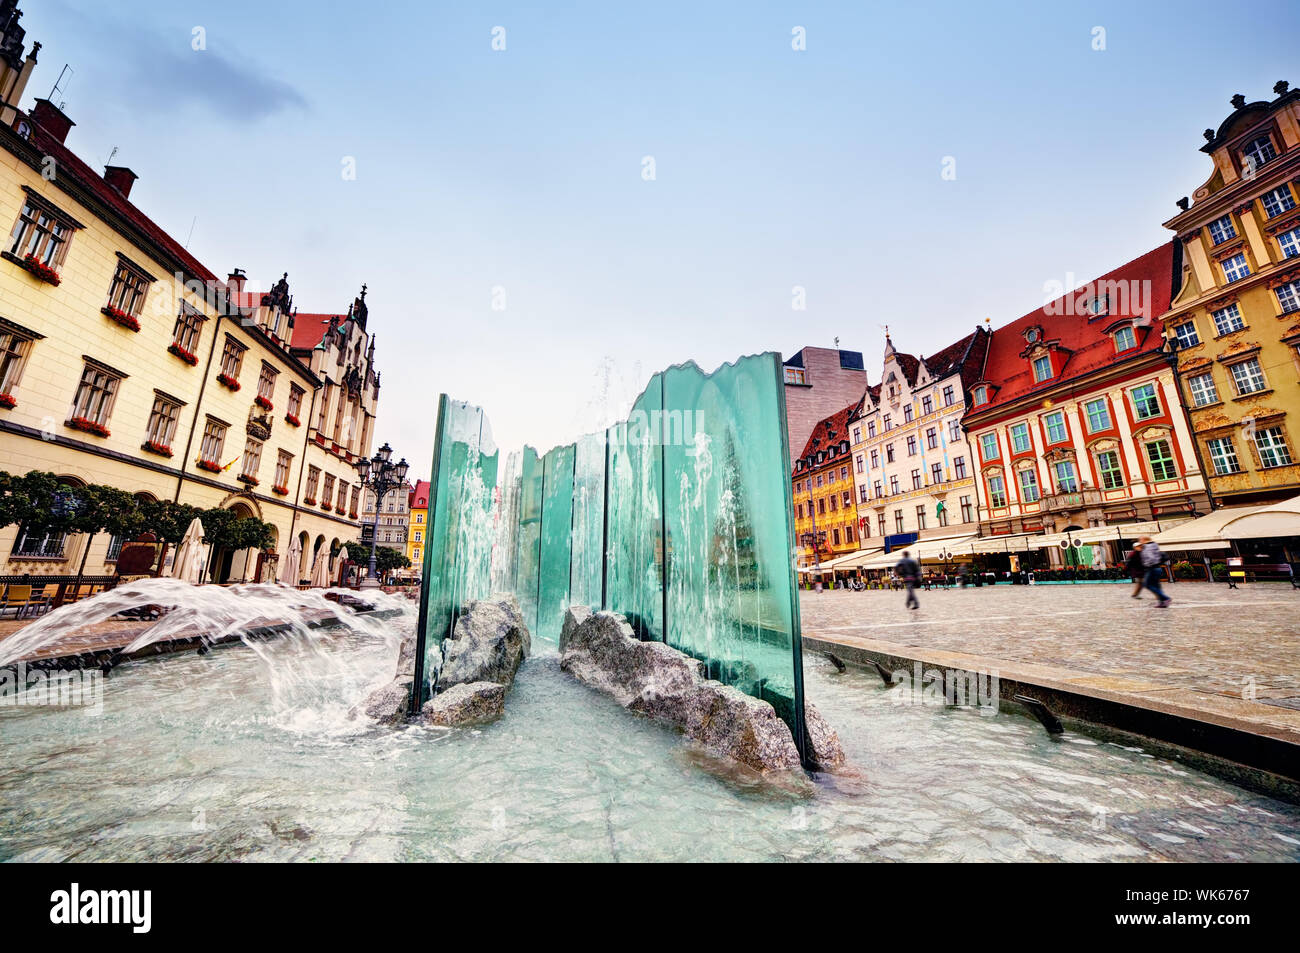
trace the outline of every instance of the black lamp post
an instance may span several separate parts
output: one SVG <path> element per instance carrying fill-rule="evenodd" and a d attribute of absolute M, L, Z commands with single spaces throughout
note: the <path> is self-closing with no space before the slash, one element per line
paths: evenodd
<path fill-rule="evenodd" d="M 360 585 L 362 589 L 378 588 L 381 584 L 376 568 L 377 529 L 379 515 L 384 497 L 393 490 L 405 484 L 409 465 L 404 458 L 395 464 L 391 462 L 392 448 L 386 442 L 371 459 L 362 458 L 355 464 L 362 488 L 373 493 L 375 500 L 375 512 L 372 525 L 372 536 L 367 575 Z"/>

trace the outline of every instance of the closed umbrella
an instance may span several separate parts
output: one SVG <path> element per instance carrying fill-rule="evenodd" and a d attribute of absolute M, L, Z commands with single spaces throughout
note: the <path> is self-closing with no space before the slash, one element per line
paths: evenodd
<path fill-rule="evenodd" d="M 345 585 L 347 581 L 343 578 L 343 574 L 346 570 L 346 565 L 349 559 L 348 547 L 344 546 L 340 548 L 338 555 L 338 564 L 340 568 L 340 585 Z"/>
<path fill-rule="evenodd" d="M 327 547 L 322 546 L 314 561 L 309 583 L 313 587 L 327 587 L 331 586 L 329 568 L 329 552 Z"/>
<path fill-rule="evenodd" d="M 299 537 L 293 537 L 279 567 L 278 581 L 282 584 L 289 586 L 296 586 L 298 579 L 298 571 L 301 555 L 301 541 Z"/>
<path fill-rule="evenodd" d="M 202 542 L 204 531 L 201 521 L 196 517 L 191 522 L 177 550 L 170 573 L 173 578 L 181 579 L 192 584 L 198 584 L 201 577 L 208 549 Z"/>

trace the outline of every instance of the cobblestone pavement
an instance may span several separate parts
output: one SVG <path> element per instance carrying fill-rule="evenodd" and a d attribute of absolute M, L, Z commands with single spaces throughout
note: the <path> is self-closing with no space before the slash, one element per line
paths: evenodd
<path fill-rule="evenodd" d="M 48 658 L 125 647 L 155 623 L 147 621 L 108 620 L 83 626 L 61 633 L 58 638 L 26 655 L 29 659 Z M 0 643 L 42 618 L 38 616 L 33 619 L 25 618 L 17 620 L 6 619 L 0 623 Z"/>
<path fill-rule="evenodd" d="M 980 657 L 988 667 L 1028 666 L 1055 679 L 1093 688 L 1135 693 L 1236 718 L 1252 718 L 1295 729 L 1300 727 L 1300 595 L 1287 584 L 1249 584 L 1238 591 L 1212 584 L 1186 582 L 1165 586 L 1174 603 L 1166 610 L 1157 609 L 1149 592 L 1134 601 L 1128 584 L 1008 586 L 919 591 L 920 609 L 906 610 L 903 591 L 854 591 L 800 592 L 804 636 L 861 645 L 871 642 L 891 645 L 904 657 L 908 648 L 963 653 Z"/>

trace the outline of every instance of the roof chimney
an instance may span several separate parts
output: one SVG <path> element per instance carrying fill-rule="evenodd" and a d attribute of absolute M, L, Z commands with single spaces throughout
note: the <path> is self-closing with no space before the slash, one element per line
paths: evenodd
<path fill-rule="evenodd" d="M 65 143 L 71 127 L 76 124 L 71 120 L 57 107 L 47 99 L 37 98 L 30 114 L 33 120 L 45 131 L 61 143 Z"/>
<path fill-rule="evenodd" d="M 230 293 L 239 294 L 243 292 L 247 276 L 243 270 L 239 268 L 234 268 L 228 276 L 227 281 L 227 288 Z"/>
<path fill-rule="evenodd" d="M 134 181 L 138 180 L 138 175 L 126 167 L 109 165 L 105 167 L 104 178 L 107 183 L 118 191 L 124 198 L 128 198 Z"/>

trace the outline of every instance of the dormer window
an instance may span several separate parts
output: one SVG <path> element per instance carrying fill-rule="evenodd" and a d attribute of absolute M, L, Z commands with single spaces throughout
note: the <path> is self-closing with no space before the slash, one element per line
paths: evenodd
<path fill-rule="evenodd" d="M 1208 225 L 1213 245 L 1218 245 L 1237 236 L 1230 214 L 1226 215 Z"/>
<path fill-rule="evenodd" d="M 973 390 L 973 401 L 974 405 L 978 406 L 988 402 L 988 388 L 984 385 L 978 385 Z"/>
<path fill-rule="evenodd" d="M 1261 167 L 1277 157 L 1277 153 L 1270 136 L 1263 135 L 1250 142 L 1242 151 L 1243 164 L 1252 171 Z"/>
<path fill-rule="evenodd" d="M 1113 337 L 1117 354 L 1136 347 L 1136 342 L 1134 329 L 1130 326 L 1123 326 L 1114 332 Z"/>
<path fill-rule="evenodd" d="M 1093 298 L 1085 305 L 1086 309 L 1091 316 L 1101 316 L 1109 313 L 1109 295 L 1102 295 Z"/>
<path fill-rule="evenodd" d="M 1045 355 L 1034 360 L 1032 365 L 1034 376 L 1036 382 L 1043 382 L 1053 377 L 1053 370 L 1050 356 Z"/>
<path fill-rule="evenodd" d="M 1025 335 L 1027 342 L 1032 344 L 1038 342 L 1040 338 L 1040 330 L 1036 327 L 1028 330 Z"/>

